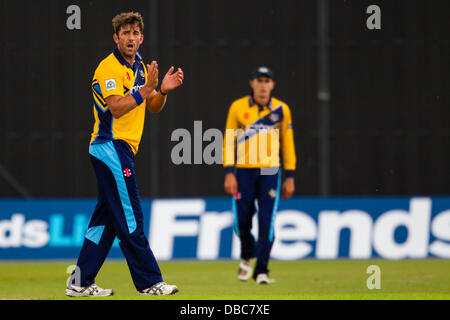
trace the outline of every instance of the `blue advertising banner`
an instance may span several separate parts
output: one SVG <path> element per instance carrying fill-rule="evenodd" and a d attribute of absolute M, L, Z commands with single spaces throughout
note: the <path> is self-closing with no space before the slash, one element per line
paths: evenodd
<path fill-rule="evenodd" d="M 298 197 L 281 201 L 274 222 L 275 238 L 271 258 L 281 260 L 316 259 L 336 259 L 340 258 L 357 259 L 381 258 L 386 259 L 426 258 L 430 257 L 450 258 L 450 197 L 353 197 L 307 198 Z M 143 199 L 144 229 L 156 257 L 160 260 L 185 259 L 210 260 L 239 258 L 239 240 L 233 232 L 234 215 L 230 198 L 189 199 Z M 39 200 L 0 200 L 0 260 L 37 259 L 76 259 L 84 239 L 89 221 L 96 204 L 96 199 L 43 199 Z M 124 258 L 116 239 L 108 257 L 113 258 Z M 254 216 L 253 233 L 257 238 L 257 215 Z"/>

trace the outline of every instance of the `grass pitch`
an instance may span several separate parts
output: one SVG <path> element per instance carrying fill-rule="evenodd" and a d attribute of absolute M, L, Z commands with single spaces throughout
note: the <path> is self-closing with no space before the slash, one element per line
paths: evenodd
<path fill-rule="evenodd" d="M 378 260 L 364 260 L 360 261 L 344 260 L 327 261 L 309 260 L 288 262 L 270 261 L 271 276 L 277 280 L 273 285 L 258 285 L 252 280 L 241 282 L 236 277 L 238 261 L 220 261 L 210 262 L 188 261 L 161 262 L 160 267 L 165 281 L 178 286 L 181 291 L 175 295 L 160 297 L 155 296 L 147 297 L 139 296 L 134 287 L 125 261 L 106 260 L 95 282 L 101 287 L 114 289 L 115 295 L 111 297 L 94 299 L 118 299 L 122 300 L 137 299 L 170 300 L 176 299 L 191 300 L 296 300 L 347 299 L 354 300 L 387 299 L 402 300 L 423 299 L 450 300 L 450 260 L 402 260 L 398 261 Z M 81 299 L 65 297 L 64 291 L 67 278 L 66 269 L 76 261 L 59 261 L 55 262 L 0 262 L 0 299 Z M 366 285 L 367 278 L 371 275 L 365 272 L 369 265 L 378 265 L 381 270 L 381 289 L 369 290 Z"/>

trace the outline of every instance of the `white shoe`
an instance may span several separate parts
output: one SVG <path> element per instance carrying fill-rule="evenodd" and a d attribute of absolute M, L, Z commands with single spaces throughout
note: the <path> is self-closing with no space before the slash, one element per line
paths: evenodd
<path fill-rule="evenodd" d="M 171 295 L 176 293 L 179 291 L 176 285 L 169 285 L 164 282 L 160 282 L 146 289 L 139 291 L 138 290 L 139 295 Z"/>
<path fill-rule="evenodd" d="M 259 274 L 258 274 L 256 278 L 256 282 L 259 284 L 267 284 L 275 282 L 275 280 L 274 279 L 270 279 L 267 274 L 263 273 Z"/>
<path fill-rule="evenodd" d="M 70 297 L 99 297 L 112 296 L 114 293 L 112 289 L 103 289 L 99 287 L 95 284 L 95 283 L 87 287 L 83 287 L 72 285 L 65 290 L 65 294 Z"/>
<path fill-rule="evenodd" d="M 242 281 L 246 281 L 251 277 L 252 271 L 252 262 L 254 259 L 253 257 L 252 259 L 244 260 L 246 259 L 241 259 L 238 272 L 238 279 Z"/>

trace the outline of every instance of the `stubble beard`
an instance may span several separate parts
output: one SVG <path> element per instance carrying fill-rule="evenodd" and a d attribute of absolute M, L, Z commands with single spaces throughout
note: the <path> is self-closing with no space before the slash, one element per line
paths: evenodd
<path fill-rule="evenodd" d="M 127 53 L 128 49 L 129 48 L 125 45 L 126 46 L 119 46 L 120 53 L 126 58 L 130 59 L 134 59 L 135 55 L 136 57 L 136 53 L 138 49 L 138 48 L 132 50 L 134 51 L 130 54 Z"/>

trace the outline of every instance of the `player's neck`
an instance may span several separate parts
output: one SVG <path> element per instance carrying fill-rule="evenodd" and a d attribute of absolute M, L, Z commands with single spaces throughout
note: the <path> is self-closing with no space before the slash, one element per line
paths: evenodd
<path fill-rule="evenodd" d="M 135 60 L 135 56 L 131 57 L 124 57 L 124 58 L 132 67 L 134 64 Z"/>
<path fill-rule="evenodd" d="M 254 99 L 257 104 L 262 106 L 266 106 L 268 105 L 270 100 L 270 96 L 266 97 L 254 96 Z"/>
<path fill-rule="evenodd" d="M 131 57 L 125 55 L 119 50 L 120 55 L 124 58 L 124 60 L 130 64 L 132 67 L 134 64 L 136 55 L 134 55 Z"/>

